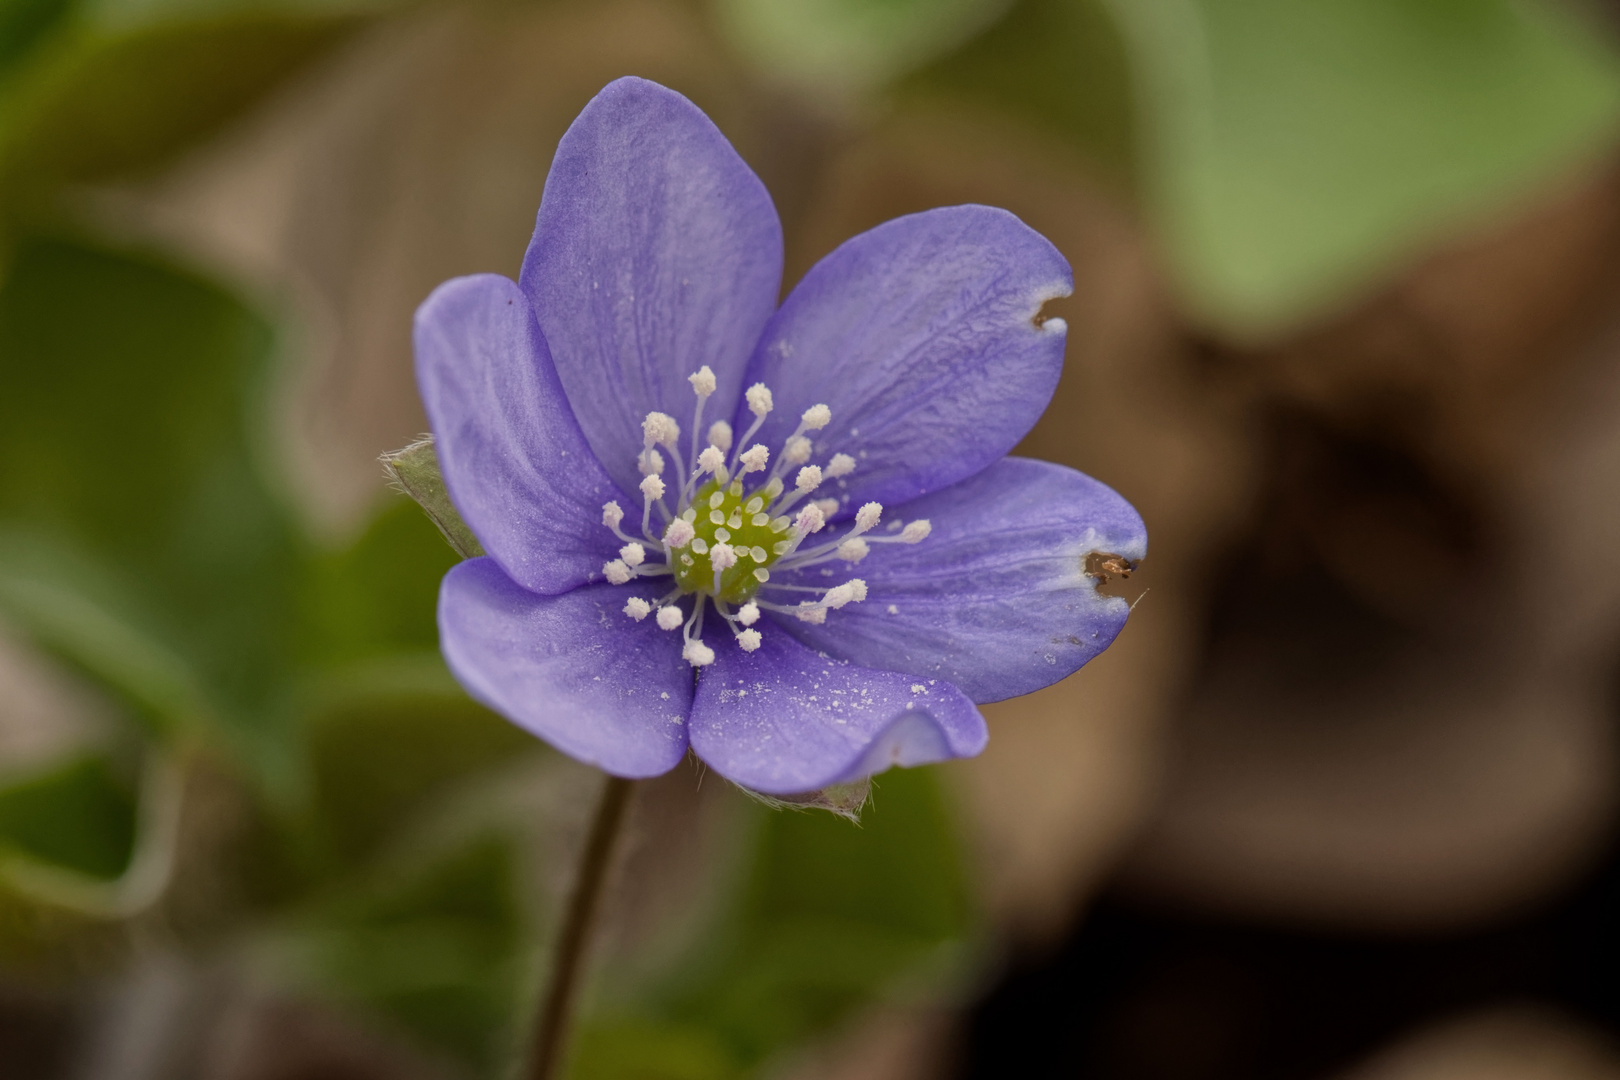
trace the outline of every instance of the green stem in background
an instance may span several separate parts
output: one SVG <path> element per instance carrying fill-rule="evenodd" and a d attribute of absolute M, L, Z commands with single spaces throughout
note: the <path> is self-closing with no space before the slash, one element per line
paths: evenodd
<path fill-rule="evenodd" d="M 630 800 L 633 781 L 607 775 L 581 858 L 577 878 L 551 954 L 550 972 L 535 1027 L 526 1080 L 553 1080 L 560 1072 L 583 968 L 603 888 Z"/>

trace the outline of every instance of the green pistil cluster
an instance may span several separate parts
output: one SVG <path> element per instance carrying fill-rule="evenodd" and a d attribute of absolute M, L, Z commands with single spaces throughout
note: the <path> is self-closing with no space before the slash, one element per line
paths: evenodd
<path fill-rule="evenodd" d="M 673 556 L 673 576 L 683 592 L 710 595 L 734 605 L 746 603 L 769 578 L 769 567 L 791 547 L 791 520 L 785 516 L 771 517 L 766 509 L 780 490 L 780 482 L 747 492 L 739 478 L 722 485 L 714 479 L 700 488 L 680 517 L 691 525 L 696 535 Z M 717 545 L 727 545 L 735 555 L 735 564 L 721 570 L 718 592 L 715 583 L 715 567 L 711 560 Z"/>

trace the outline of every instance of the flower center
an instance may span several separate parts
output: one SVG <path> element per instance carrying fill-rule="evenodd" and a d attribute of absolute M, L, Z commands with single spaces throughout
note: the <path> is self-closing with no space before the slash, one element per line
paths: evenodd
<path fill-rule="evenodd" d="M 882 518 L 881 504 L 865 503 L 840 536 L 805 547 L 806 538 L 823 530 L 843 503 L 837 497 L 810 498 L 830 480 L 840 480 L 855 470 L 855 458 L 838 452 L 823 465 L 809 463 L 815 448 L 807 433 L 825 429 L 832 417 L 826 404 L 809 407 L 772 462 L 769 448 L 757 442 L 741 452 L 774 407 L 771 391 L 761 383 L 748 389 L 745 400 L 755 419 L 735 448 L 730 424 L 718 420 L 707 429 L 707 445 L 699 452 L 697 442 L 705 406 L 717 383 L 707 365 L 689 379 L 698 398 L 688 448 L 683 454 L 679 424 L 665 413 L 650 413 L 643 422 L 644 446 L 638 457 L 643 503 L 638 541 L 621 529 L 626 513 L 615 501 L 603 506 L 603 522 L 625 545 L 602 570 L 609 583 L 628 586 L 640 579 L 666 578 L 664 595 L 631 595 L 622 610 L 637 621 L 655 613 L 660 628 L 683 631 L 683 655 L 694 667 L 713 663 L 714 653 L 702 640 L 706 611 L 711 605 L 745 652 L 759 648 L 763 637 L 754 627 L 764 608 L 814 623 L 825 622 L 828 612 L 865 599 L 867 584 L 857 577 L 825 588 L 772 580 L 772 570 L 793 571 L 831 562 L 860 563 L 874 543 L 918 543 L 929 535 L 930 522 L 892 523 L 886 536 L 869 536 Z M 677 491 L 665 480 L 668 452 Z"/>

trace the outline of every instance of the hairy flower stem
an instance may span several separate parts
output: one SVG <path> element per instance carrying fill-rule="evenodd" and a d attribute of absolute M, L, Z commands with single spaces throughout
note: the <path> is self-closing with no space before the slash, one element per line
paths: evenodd
<path fill-rule="evenodd" d="M 560 1074 L 579 985 L 603 888 L 629 803 L 634 781 L 608 775 L 605 780 L 581 858 L 573 891 L 551 955 L 549 976 L 534 1031 L 526 1080 L 551 1080 Z"/>

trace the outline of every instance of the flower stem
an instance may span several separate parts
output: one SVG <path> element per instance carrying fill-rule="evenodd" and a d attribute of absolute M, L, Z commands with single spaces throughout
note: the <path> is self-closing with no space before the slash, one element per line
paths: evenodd
<path fill-rule="evenodd" d="M 579 982 L 602 892 L 633 787 L 633 781 L 607 775 L 581 857 L 574 888 L 551 954 L 549 977 L 535 1027 L 526 1080 L 551 1080 L 559 1074 L 579 987 Z"/>

